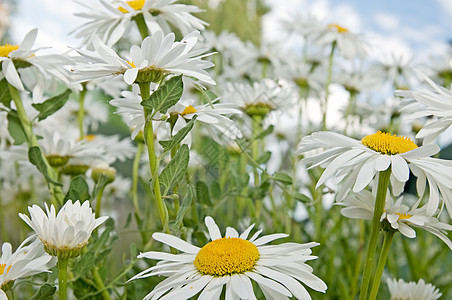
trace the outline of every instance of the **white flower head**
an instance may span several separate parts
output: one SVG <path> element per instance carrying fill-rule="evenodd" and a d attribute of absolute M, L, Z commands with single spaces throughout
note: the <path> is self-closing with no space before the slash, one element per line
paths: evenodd
<path fill-rule="evenodd" d="M 141 47 L 133 46 L 130 49 L 130 60 L 125 60 L 117 55 L 112 49 L 107 46 L 97 37 L 93 38 L 94 51 L 85 50 L 79 49 L 78 52 L 88 60 L 86 63 L 79 63 L 74 68 L 81 81 L 124 74 L 124 82 L 130 85 L 141 82 L 159 82 L 165 76 L 169 74 L 181 74 L 198 79 L 203 83 L 216 84 L 205 69 L 212 67 L 214 63 L 201 59 L 209 54 L 201 55 L 207 50 L 203 49 L 193 50 L 199 38 L 199 32 L 195 31 L 187 35 L 180 42 L 175 40 L 175 36 L 173 32 L 166 35 L 161 31 L 157 31 L 154 35 L 146 37 L 142 42 Z"/>
<path fill-rule="evenodd" d="M 452 231 L 452 225 L 441 222 L 437 218 L 427 214 L 425 207 L 420 208 L 410 207 L 402 203 L 404 197 L 401 197 L 394 203 L 388 192 L 386 200 L 385 209 L 380 219 L 384 228 L 388 230 L 398 231 L 405 236 L 409 238 L 416 238 L 416 231 L 411 227 L 423 229 L 433 234 L 442 240 L 452 251 L 452 242 L 447 236 L 447 231 Z M 364 219 L 371 220 L 373 216 L 375 207 L 375 196 L 367 190 L 360 191 L 360 193 L 348 196 L 340 205 L 345 207 L 341 209 L 341 214 L 347 217 L 357 219 Z"/>
<path fill-rule="evenodd" d="M 349 191 L 359 192 L 369 185 L 376 175 L 380 172 L 391 168 L 391 181 L 392 191 L 396 196 L 400 195 L 406 182 L 409 178 L 410 170 L 417 178 L 417 192 L 419 197 L 423 197 L 428 182 L 430 192 L 427 207 L 427 212 L 432 215 L 439 207 L 441 193 L 450 216 L 452 213 L 452 161 L 429 157 L 439 152 L 439 146 L 432 144 L 424 145 L 419 147 L 408 138 L 379 132 L 365 137 L 360 141 L 348 137 L 334 132 L 317 132 L 303 138 L 297 152 L 306 154 L 301 162 L 313 165 L 309 168 L 321 166 L 326 168 L 317 183 L 317 188 L 329 178 L 336 174 L 337 181 L 341 183 L 336 199 L 338 202 L 342 201 Z M 309 156 L 311 150 L 319 150 L 324 148 L 327 150 Z"/>
<path fill-rule="evenodd" d="M 387 282 L 391 297 L 390 300 L 437 300 L 443 295 L 436 287 L 431 284 L 426 284 L 424 280 L 420 278 L 417 283 L 415 282 L 406 282 L 402 279 L 397 280 L 395 279 L 387 279 Z"/>
<path fill-rule="evenodd" d="M 104 43 L 111 47 L 123 36 L 128 35 L 128 30 L 133 17 L 142 14 L 149 30 L 153 34 L 158 31 L 162 31 L 167 34 L 172 32 L 170 24 L 179 29 L 184 36 L 194 30 L 203 30 L 207 23 L 193 16 L 192 13 L 196 13 L 204 11 L 193 5 L 187 5 L 176 3 L 176 0 L 136 0 L 126 1 L 122 0 L 112 1 L 101 0 L 84 2 L 79 0 L 78 3 L 86 8 L 87 12 L 76 13 L 75 15 L 87 21 L 72 32 L 77 32 L 76 37 L 83 39 L 83 44 L 89 44 L 94 36 L 99 36 Z"/>
<path fill-rule="evenodd" d="M 72 60 L 60 55 L 55 54 L 41 55 L 36 55 L 36 52 L 41 49 L 32 49 L 34 42 L 35 42 L 38 30 L 36 28 L 29 31 L 19 45 L 11 45 L 7 44 L 0 47 L 0 61 L 1 65 L 0 78 L 6 78 L 9 84 L 21 91 L 25 91 L 24 86 L 17 70 L 17 68 L 26 68 L 33 66 L 37 68 L 42 75 L 50 74 L 66 83 L 69 83 L 69 72 L 62 66 L 73 64 Z M 41 75 L 37 80 L 33 90 L 34 99 L 41 97 L 44 91 L 45 85 L 45 81 Z"/>
<path fill-rule="evenodd" d="M 319 245 L 313 242 L 305 244 L 287 243 L 276 245 L 265 245 L 274 240 L 287 237 L 287 234 L 272 234 L 258 238 L 262 230 L 257 231 L 250 239 L 248 237 L 254 225 L 249 226 L 241 235 L 233 228 L 228 227 L 224 238 L 215 222 L 211 217 L 206 217 L 205 222 L 212 241 L 201 248 L 192 245 L 174 236 L 162 233 L 154 233 L 153 238 L 182 252 L 176 255 L 152 251 L 140 254 L 139 258 L 143 257 L 160 261 L 157 265 L 138 274 L 130 280 L 157 275 L 162 275 L 168 277 L 156 286 L 144 299 L 188 299 L 198 294 L 200 299 L 218 299 L 225 285 L 226 289 L 226 299 L 256 299 L 253 289 L 252 281 L 256 282 L 267 299 L 287 299 L 293 296 L 298 299 L 311 299 L 307 290 L 300 282 L 317 291 L 325 292 L 327 288 L 326 284 L 316 276 L 312 274 L 312 268 L 304 262 L 318 258 L 311 255 L 311 247 Z"/>
<path fill-rule="evenodd" d="M 56 264 L 56 260 L 46 253 L 41 242 L 34 235 L 24 240 L 14 253 L 12 253 L 12 248 L 10 243 L 3 243 L 2 247 L 2 251 L 0 259 L 0 299 L 7 299 L 2 289 L 6 289 L 14 280 L 27 277 L 44 272 L 46 272 Z"/>
<path fill-rule="evenodd" d="M 46 213 L 37 205 L 28 208 L 31 219 L 26 215 L 19 213 L 19 215 L 36 233 L 44 245 L 45 251 L 52 255 L 57 256 L 75 257 L 79 255 L 83 247 L 87 244 L 93 230 L 103 223 L 109 217 L 102 217 L 96 218 L 87 200 L 81 205 L 79 199 L 74 203 L 69 199 L 57 214 L 54 206 L 49 207 L 45 204 Z"/>
<path fill-rule="evenodd" d="M 405 107 L 401 110 L 409 113 L 407 117 L 416 118 L 429 117 L 431 118 L 416 135 L 417 138 L 424 138 L 423 143 L 426 144 L 433 142 L 438 136 L 452 125 L 452 91 L 439 86 L 425 75 L 419 72 L 417 73 L 429 84 L 429 88 L 425 88 L 409 91 L 396 90 L 396 94 L 404 99 Z"/>

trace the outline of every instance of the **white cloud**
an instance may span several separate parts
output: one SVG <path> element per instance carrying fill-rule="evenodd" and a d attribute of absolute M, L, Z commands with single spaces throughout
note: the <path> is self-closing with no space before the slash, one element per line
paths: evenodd
<path fill-rule="evenodd" d="M 437 0 L 438 4 L 440 5 L 443 10 L 444 11 L 448 14 L 452 16 L 452 1 L 448 0 Z"/>
<path fill-rule="evenodd" d="M 374 18 L 379 27 L 386 30 L 394 30 L 398 28 L 400 22 L 398 18 L 394 15 L 390 14 L 386 12 L 377 12 L 374 16 Z"/>

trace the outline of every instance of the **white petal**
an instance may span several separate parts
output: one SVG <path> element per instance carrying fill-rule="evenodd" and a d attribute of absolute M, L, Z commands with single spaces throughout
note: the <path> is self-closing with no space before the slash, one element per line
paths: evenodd
<path fill-rule="evenodd" d="M 136 68 L 129 68 L 131 69 L 127 69 L 124 74 L 124 80 L 127 84 L 132 85 L 135 81 L 138 73 L 138 69 Z"/>
<path fill-rule="evenodd" d="M 19 90 L 24 92 L 25 90 L 19 76 L 15 67 L 12 61 L 13 60 L 7 59 L 2 62 L 2 67 L 4 75 L 9 84 L 13 85 L 13 86 Z"/>
<path fill-rule="evenodd" d="M 207 228 L 208 228 L 209 234 L 211 238 L 211 240 L 214 240 L 222 238 L 221 233 L 213 218 L 209 216 L 208 215 L 205 219 L 205 223 Z"/>
<path fill-rule="evenodd" d="M 168 245 L 183 252 L 195 254 L 199 252 L 200 248 L 197 247 L 188 243 L 177 237 L 168 234 L 162 233 L 155 233 L 151 236 L 156 240 L 159 241 Z"/>
<path fill-rule="evenodd" d="M 393 155 L 392 157 L 391 155 L 392 169 L 392 173 L 399 182 L 405 182 L 408 180 L 409 176 L 409 168 L 407 163 L 404 158 L 403 158 L 399 155 Z"/>

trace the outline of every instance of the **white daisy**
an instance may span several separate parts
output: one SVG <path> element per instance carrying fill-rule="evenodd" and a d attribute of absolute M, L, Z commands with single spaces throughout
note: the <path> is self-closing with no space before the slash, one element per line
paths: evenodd
<path fill-rule="evenodd" d="M 3 243 L 2 248 L 2 254 L 0 258 L 0 299 L 2 300 L 7 299 L 6 295 L 3 290 L 10 288 L 14 281 L 20 278 L 24 278 L 44 272 L 48 272 L 56 264 L 56 260 L 46 253 L 41 242 L 34 235 L 24 240 L 14 253 L 12 253 L 12 248 L 10 243 Z"/>
<path fill-rule="evenodd" d="M 429 199 L 427 205 L 428 214 L 432 214 L 438 209 L 441 192 L 450 216 L 452 213 L 452 161 L 429 157 L 439 152 L 440 148 L 436 145 L 430 144 L 419 147 L 407 137 L 391 135 L 380 131 L 374 134 L 366 136 L 360 141 L 332 132 L 317 132 L 303 138 L 297 152 L 301 154 L 308 154 L 302 159 L 302 163 L 312 164 L 311 168 L 321 166 L 326 168 L 317 183 L 317 188 L 329 178 L 336 174 L 337 181 L 341 183 L 336 199 L 341 202 L 352 188 L 355 193 L 363 190 L 372 180 L 378 172 L 386 170 L 391 167 L 391 183 L 394 195 L 399 195 L 403 190 L 405 183 L 409 178 L 410 170 L 417 178 L 417 191 L 420 198 L 424 195 L 427 182 L 429 186 Z M 308 151 L 326 148 L 326 150 L 311 156 Z"/>
<path fill-rule="evenodd" d="M 427 117 L 431 118 L 416 135 L 417 138 L 423 138 L 425 143 L 431 143 L 443 132 L 449 128 L 452 124 L 452 90 L 446 89 L 437 85 L 430 78 L 419 72 L 417 73 L 429 84 L 430 88 L 426 89 L 426 88 L 409 91 L 397 90 L 396 95 L 406 99 L 404 99 L 405 105 L 402 111 L 409 113 L 409 118 L 418 118 Z"/>
<path fill-rule="evenodd" d="M 337 24 L 328 24 L 323 26 L 322 30 L 316 30 L 309 34 L 309 38 L 315 43 L 322 46 L 329 45 L 335 43 L 340 55 L 348 59 L 351 59 L 357 57 L 364 58 L 367 53 L 367 49 L 368 45 L 364 38 L 359 35 L 352 33 L 347 29 Z"/>
<path fill-rule="evenodd" d="M 72 32 L 77 32 L 76 37 L 82 38 L 85 45 L 89 44 L 93 37 L 97 35 L 105 43 L 110 47 L 114 45 L 120 38 L 127 34 L 131 21 L 138 15 L 142 15 L 151 34 L 152 35 L 158 31 L 162 31 L 167 34 L 172 32 L 170 24 L 180 30 L 184 36 L 194 30 L 204 30 L 207 23 L 193 16 L 192 13 L 198 13 L 204 11 L 193 5 L 189 5 L 174 3 L 177 0 L 141 0 L 123 1 L 125 0 L 111 1 L 100 0 L 98 1 L 76 1 L 86 8 L 86 12 L 74 13 L 87 21 Z"/>
<path fill-rule="evenodd" d="M 391 297 L 390 300 L 437 300 L 443 295 L 436 287 L 431 284 L 426 284 L 424 280 L 420 278 L 417 283 L 415 282 L 406 282 L 402 279 L 397 280 L 395 279 L 387 279 L 387 282 Z"/>
<path fill-rule="evenodd" d="M 253 289 L 252 279 L 258 284 L 267 299 L 288 299 L 292 297 L 299 299 L 311 299 L 307 290 L 300 282 L 317 291 L 325 292 L 327 288 L 326 284 L 316 276 L 312 274 L 313 269 L 304 262 L 318 258 L 311 255 L 311 247 L 319 245 L 313 242 L 305 244 L 287 243 L 276 245 L 264 245 L 274 240 L 289 236 L 285 234 L 272 234 L 258 238 L 262 230 L 257 231 L 249 240 L 248 236 L 254 225 L 249 226 L 241 235 L 233 228 L 228 227 L 224 238 L 212 217 L 206 217 L 205 222 L 212 241 L 201 248 L 192 245 L 174 236 L 162 233 L 154 233 L 153 238 L 183 252 L 177 255 L 152 251 L 140 254 L 139 258 L 143 257 L 160 261 L 157 265 L 146 270 L 135 276 L 130 280 L 157 275 L 162 275 L 168 277 L 154 288 L 144 299 L 187 299 L 198 294 L 200 299 L 219 299 L 224 286 L 226 286 L 226 299 L 256 299 Z"/>
<path fill-rule="evenodd" d="M 115 76 L 123 73 L 125 82 L 130 85 L 134 83 L 145 82 L 160 82 L 163 77 L 169 74 L 182 74 L 186 76 L 193 77 L 204 83 L 215 84 L 215 83 L 205 69 L 212 67 L 213 63 L 201 59 L 209 54 L 201 55 L 207 50 L 203 49 L 193 50 L 199 38 L 199 32 L 195 31 L 186 36 L 179 42 L 175 41 L 175 36 L 173 32 L 165 35 L 161 31 L 157 31 L 153 36 L 149 36 L 144 39 L 140 47 L 134 45 L 130 49 L 130 60 L 125 60 L 118 56 L 112 49 L 107 46 L 97 37 L 93 37 L 93 44 L 95 51 L 83 50 L 81 49 L 77 50 L 81 55 L 87 59 L 87 63 L 78 63 L 74 68 L 77 76 L 80 77 L 80 82 L 97 78 Z"/>
<path fill-rule="evenodd" d="M 26 68 L 33 66 L 37 68 L 41 74 L 49 74 L 68 84 L 69 82 L 68 76 L 69 74 L 63 66 L 72 64 L 73 61 L 61 55 L 54 54 L 42 55 L 36 55 L 36 52 L 41 49 L 32 49 L 34 42 L 35 42 L 38 30 L 37 29 L 33 29 L 27 33 L 22 42 L 18 45 L 11 45 L 7 44 L 0 47 L 0 59 L 1 65 L 0 78 L 4 77 L 12 85 L 20 91 L 25 91 L 24 87 L 17 70 L 19 68 Z M 34 99 L 40 98 L 44 92 L 45 82 L 44 78 L 38 78 L 33 89 Z"/>
<path fill-rule="evenodd" d="M 383 226 L 388 230 L 396 230 L 408 238 L 412 238 L 416 237 L 416 233 L 412 227 L 423 229 L 435 235 L 448 245 L 452 250 L 452 242 L 447 236 L 447 231 L 452 231 L 452 226 L 446 223 L 440 222 L 437 218 L 427 214 L 425 207 L 421 208 L 409 207 L 402 203 L 404 197 L 400 197 L 395 203 L 389 195 L 386 200 L 385 209 L 380 219 Z M 338 205 L 346 206 L 341 209 L 341 214 L 347 217 L 357 219 L 364 219 L 371 220 L 373 216 L 375 207 L 375 196 L 367 190 L 364 190 L 359 193 L 346 197 L 344 201 Z"/>
<path fill-rule="evenodd" d="M 30 213 L 31 219 L 26 215 L 19 213 L 19 215 L 36 233 L 44 245 L 46 252 L 54 256 L 64 257 L 68 258 L 78 256 L 81 252 L 84 246 L 87 244 L 93 230 L 103 223 L 109 217 L 101 217 L 96 219 L 88 200 L 81 205 L 79 199 L 74 203 L 69 199 L 57 214 L 53 205 L 50 208 L 45 204 L 46 213 L 37 205 L 28 208 Z"/>

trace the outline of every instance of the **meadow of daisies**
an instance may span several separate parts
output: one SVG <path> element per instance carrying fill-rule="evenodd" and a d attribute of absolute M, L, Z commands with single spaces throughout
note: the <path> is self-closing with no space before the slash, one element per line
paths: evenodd
<path fill-rule="evenodd" d="M 452 121 L 452 51 L 416 67 L 401 57 L 388 54 L 386 61 L 377 61 L 367 56 L 374 43 L 365 33 L 354 33 L 337 23 L 327 23 L 301 11 L 279 21 L 288 39 L 300 41 L 295 48 L 265 43 L 259 33 L 260 19 L 269 9 L 261 1 L 77 0 L 80 24 L 70 33 L 81 41 L 63 53 L 33 46 L 42 34 L 37 27 L 21 37 L 3 36 L 0 47 L 0 299 L 352 299 L 431 300 L 452 298 L 452 240 L 452 161 L 447 159 L 447 142 Z M 232 15 L 241 20 L 240 27 L 227 21 Z"/>

